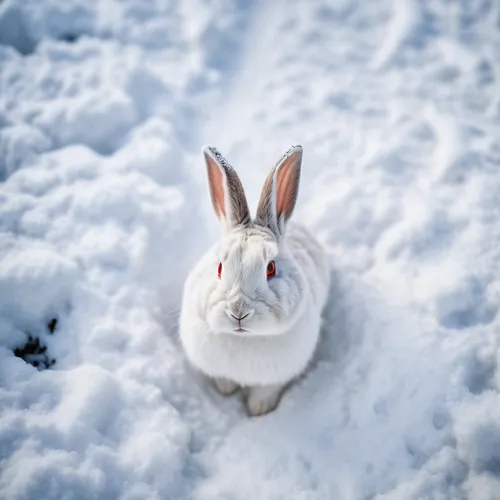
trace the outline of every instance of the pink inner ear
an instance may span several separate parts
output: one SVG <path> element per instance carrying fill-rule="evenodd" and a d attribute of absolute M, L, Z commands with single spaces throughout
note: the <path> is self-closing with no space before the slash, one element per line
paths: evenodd
<path fill-rule="evenodd" d="M 294 208 L 297 190 L 298 174 L 296 167 L 296 160 L 293 156 L 289 157 L 282 166 L 278 169 L 276 181 L 276 211 L 278 216 L 285 216 L 290 215 Z"/>
<path fill-rule="evenodd" d="M 205 154 L 212 202 L 216 213 L 219 218 L 226 217 L 224 198 L 223 175 L 220 168 L 212 158 L 207 154 Z"/>

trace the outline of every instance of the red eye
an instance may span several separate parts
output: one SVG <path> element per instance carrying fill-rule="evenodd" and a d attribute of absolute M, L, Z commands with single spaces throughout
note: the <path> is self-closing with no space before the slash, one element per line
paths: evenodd
<path fill-rule="evenodd" d="M 221 279 L 222 269 L 222 263 L 219 263 L 218 268 L 218 278 Z"/>
<path fill-rule="evenodd" d="M 275 276 L 276 272 L 276 266 L 274 261 L 270 261 L 267 266 L 267 270 L 266 268 L 267 274 L 267 279 L 269 279 Z"/>

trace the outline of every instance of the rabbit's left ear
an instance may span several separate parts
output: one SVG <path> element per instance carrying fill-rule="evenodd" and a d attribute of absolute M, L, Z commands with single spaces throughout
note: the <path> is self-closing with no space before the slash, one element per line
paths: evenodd
<path fill-rule="evenodd" d="M 244 190 L 238 175 L 216 148 L 212 146 L 205 146 L 201 149 L 205 159 L 212 202 L 216 214 L 226 230 L 229 230 L 239 225 L 247 226 L 251 223 L 251 219 Z"/>
<path fill-rule="evenodd" d="M 263 187 L 257 211 L 255 222 L 272 230 L 278 239 L 284 231 L 286 223 L 290 217 L 294 209 L 298 193 L 302 158 L 302 147 L 298 145 L 289 149 L 283 156 L 267 177 Z"/>

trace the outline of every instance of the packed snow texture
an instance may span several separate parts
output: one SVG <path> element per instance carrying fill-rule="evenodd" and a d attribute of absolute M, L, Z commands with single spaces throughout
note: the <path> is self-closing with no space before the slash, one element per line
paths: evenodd
<path fill-rule="evenodd" d="M 54 499 L 183 499 L 499 500 L 500 494 L 500 4 L 492 0 L 424 0 L 231 2 L 220 0 L 4 0 L 0 5 L 0 472 L 1 500 Z M 210 204 L 200 146 L 215 144 L 239 172 L 253 208 L 267 171 L 289 146 L 298 142 L 304 146 L 303 174 L 295 218 L 310 225 L 331 254 L 333 281 L 321 344 L 312 370 L 288 391 L 275 413 L 249 419 L 237 397 L 225 398 L 186 364 L 176 334 L 183 280 L 198 256 L 221 235 Z M 41 371 L 14 354 L 32 335 L 57 363 Z"/>

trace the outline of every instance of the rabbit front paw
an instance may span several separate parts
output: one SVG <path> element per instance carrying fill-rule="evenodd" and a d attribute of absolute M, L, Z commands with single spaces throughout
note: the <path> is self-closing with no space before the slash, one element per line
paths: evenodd
<path fill-rule="evenodd" d="M 235 393 L 239 386 L 238 384 L 230 380 L 223 378 L 215 378 L 214 381 L 216 387 L 218 391 L 222 394 L 226 396 L 229 396 Z"/>
<path fill-rule="evenodd" d="M 263 415 L 272 411 L 277 408 L 284 387 L 280 385 L 270 385 L 268 386 L 254 386 L 250 388 L 246 402 L 246 406 L 250 415 L 253 416 L 258 416 Z"/>

